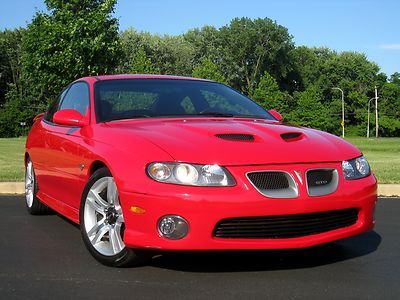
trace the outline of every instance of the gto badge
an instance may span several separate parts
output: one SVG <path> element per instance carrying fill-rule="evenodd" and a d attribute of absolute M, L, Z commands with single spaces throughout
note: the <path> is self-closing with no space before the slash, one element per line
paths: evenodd
<path fill-rule="evenodd" d="M 319 181 L 315 181 L 315 184 L 318 185 L 325 185 L 329 182 L 326 180 L 321 180 Z"/>

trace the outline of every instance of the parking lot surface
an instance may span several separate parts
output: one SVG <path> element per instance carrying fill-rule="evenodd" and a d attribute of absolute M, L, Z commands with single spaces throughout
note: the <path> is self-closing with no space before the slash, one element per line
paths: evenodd
<path fill-rule="evenodd" d="M 2 299 L 64 299 L 77 298 L 176 299 L 223 299 L 227 298 L 272 299 L 335 299 L 342 297 L 349 299 L 400 299 L 400 198 L 379 199 L 377 210 L 377 225 L 374 231 L 330 244 L 307 249 L 286 251 L 226 252 L 210 253 L 166 253 L 155 256 L 148 266 L 120 269 L 106 267 L 96 262 L 86 250 L 81 239 L 78 227 L 56 214 L 43 216 L 31 216 L 26 212 L 23 196 L 0 196 L 0 294 Z"/>

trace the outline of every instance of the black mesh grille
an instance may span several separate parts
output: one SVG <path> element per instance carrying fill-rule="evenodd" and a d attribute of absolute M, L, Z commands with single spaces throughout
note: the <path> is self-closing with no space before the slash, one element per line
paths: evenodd
<path fill-rule="evenodd" d="M 285 189 L 289 188 L 289 183 L 285 173 L 281 172 L 273 172 L 268 171 L 264 172 L 258 172 L 250 173 L 247 175 L 249 179 L 258 189 L 263 190 L 272 190 Z"/>
<path fill-rule="evenodd" d="M 227 140 L 236 141 L 254 141 L 254 136 L 250 134 L 215 134 L 216 137 Z"/>
<path fill-rule="evenodd" d="M 341 228 L 350 226 L 356 223 L 358 218 L 358 210 L 354 208 L 349 209 L 303 214 L 262 217 L 246 217 L 225 219 L 218 222 L 213 231 L 213 236 L 220 238 L 267 238 L 271 239 L 282 238 L 291 238 L 304 236 L 321 233 Z"/>
<path fill-rule="evenodd" d="M 311 170 L 307 172 L 307 182 L 309 187 L 313 187 L 326 185 L 331 183 L 333 176 L 333 171 L 335 170 Z"/>

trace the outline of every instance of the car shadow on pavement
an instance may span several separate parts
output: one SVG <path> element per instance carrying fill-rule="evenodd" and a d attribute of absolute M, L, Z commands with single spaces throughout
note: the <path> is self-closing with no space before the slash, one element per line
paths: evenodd
<path fill-rule="evenodd" d="M 171 252 L 163 253 L 153 258 L 151 265 L 155 267 L 188 272 L 242 272 L 255 271 L 278 270 L 296 269 L 307 268 L 330 264 L 355 258 L 367 255 L 377 250 L 381 242 L 381 236 L 374 231 L 332 243 L 304 249 L 290 250 L 247 251 L 199 252 Z"/>

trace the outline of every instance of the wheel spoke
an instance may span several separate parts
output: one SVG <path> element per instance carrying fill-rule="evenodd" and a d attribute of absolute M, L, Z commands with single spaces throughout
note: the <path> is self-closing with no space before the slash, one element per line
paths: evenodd
<path fill-rule="evenodd" d="M 110 204 L 114 204 L 117 202 L 117 198 L 118 198 L 116 185 L 113 178 L 111 177 L 109 177 L 107 181 L 107 200 Z"/>
<path fill-rule="evenodd" d="M 115 227 L 111 227 L 109 234 L 110 241 L 114 254 L 116 254 L 120 252 L 125 246 L 122 240 L 120 233 L 120 225 L 117 225 L 116 223 Z"/>
<path fill-rule="evenodd" d="M 108 207 L 109 205 L 107 202 L 102 199 L 98 193 L 92 190 L 90 190 L 87 199 L 89 200 L 88 202 L 92 208 L 93 208 L 98 212 L 103 214 L 104 213 L 104 209 Z"/>
<path fill-rule="evenodd" d="M 105 218 L 104 218 L 101 220 L 92 227 L 87 233 L 90 238 L 93 234 L 94 234 L 98 232 L 100 230 L 105 226 L 104 222 Z"/>
<path fill-rule="evenodd" d="M 100 227 L 91 241 L 93 245 L 99 242 L 104 235 L 108 232 L 109 232 L 110 228 L 111 227 L 107 226 L 103 223 L 103 226 L 100 226 Z"/>
<path fill-rule="evenodd" d="M 122 214 L 123 213 L 119 214 L 117 219 L 116 222 L 122 224 L 124 222 L 124 218 Z"/>
<path fill-rule="evenodd" d="M 32 164 L 30 161 L 27 166 L 27 173 L 29 178 L 31 178 L 32 174 Z"/>

